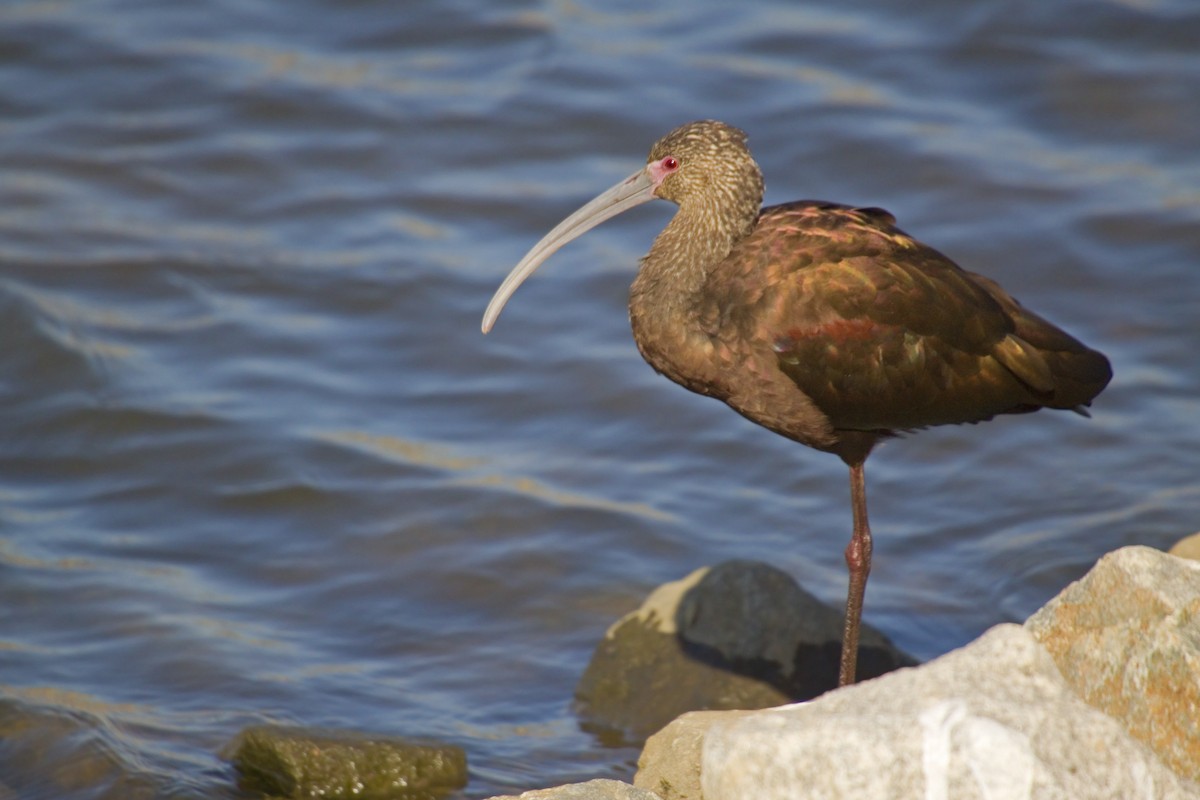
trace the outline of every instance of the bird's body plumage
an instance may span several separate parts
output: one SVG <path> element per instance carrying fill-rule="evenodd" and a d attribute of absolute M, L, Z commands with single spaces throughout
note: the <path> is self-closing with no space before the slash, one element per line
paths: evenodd
<path fill-rule="evenodd" d="M 644 167 L 567 217 L 530 250 L 499 287 L 483 318 L 486 333 L 515 289 L 558 248 L 608 218 L 654 198 L 670 200 L 680 209 L 652 244 L 632 285 L 629 310 L 635 341 L 644 358 L 658 371 L 692 391 L 718 398 L 754 422 L 798 442 L 840 456 L 850 468 L 854 531 L 845 553 L 850 576 L 839 683 L 853 683 L 862 603 L 871 560 L 872 541 L 867 518 L 864 462 L 879 438 L 930 426 L 980 422 L 998 415 L 1052 408 L 1082 410 L 1107 384 L 1112 374 L 1106 358 L 1022 306 L 989 278 L 965 271 L 941 253 L 904 233 L 887 211 L 807 200 L 762 209 L 763 180 L 741 130 L 712 120 L 684 124 L 655 143 Z"/>
<path fill-rule="evenodd" d="M 678 315 L 675 339 L 664 349 L 661 336 L 639 335 L 639 292 L 633 294 L 631 316 L 642 353 L 656 369 L 687 388 L 722 399 L 753 421 L 807 445 L 854 459 L 874 439 L 927 426 L 980 422 L 1000 414 L 1029 412 L 1042 407 L 1070 409 L 1086 405 L 1110 377 L 1106 359 L 1021 306 L 994 282 L 959 268 L 949 258 L 900 231 L 887 211 L 804 200 L 761 210 L 753 227 L 705 272 L 705 280 Z"/>

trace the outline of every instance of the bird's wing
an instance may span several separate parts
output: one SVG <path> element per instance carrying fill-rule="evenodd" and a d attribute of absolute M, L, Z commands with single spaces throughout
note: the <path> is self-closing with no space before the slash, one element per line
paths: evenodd
<path fill-rule="evenodd" d="M 967 273 L 974 282 L 985 290 L 1004 310 L 1015 326 L 1011 338 L 1022 344 L 1022 350 L 1033 347 L 1051 374 L 1054 394 L 1052 406 L 1058 408 L 1070 408 L 1086 415 L 1083 409 L 1111 380 L 1112 370 L 1108 359 L 1033 312 L 1025 308 L 991 279 L 974 273 Z M 1010 369 L 1020 375 L 1022 364 L 1009 356 L 1012 348 L 1001 351 L 998 355 Z"/>
<path fill-rule="evenodd" d="M 891 215 L 879 209 L 857 209 L 825 203 L 801 202 L 765 209 L 754 232 L 740 243 L 713 276 L 727 285 L 726 302 L 716 302 L 708 320 L 717 336 L 740 338 L 774 350 L 779 368 L 826 414 L 835 430 L 892 430 L 985 420 L 997 414 L 1036 409 L 1054 399 L 1055 375 L 1038 348 L 1019 335 L 1018 326 L 1002 298 L 937 251 L 918 242 L 894 226 Z"/>

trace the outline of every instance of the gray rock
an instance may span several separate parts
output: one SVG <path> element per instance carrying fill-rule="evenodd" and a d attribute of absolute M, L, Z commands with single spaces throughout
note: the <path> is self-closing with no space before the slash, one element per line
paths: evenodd
<path fill-rule="evenodd" d="M 1200 797 L 1200 788 L 1174 774 L 1145 746 L 1129 737 L 1117 722 L 1082 702 L 1065 682 L 1048 654 L 1023 627 L 1003 624 L 970 645 L 917 669 L 903 670 L 829 694 L 809 703 L 733 716 L 718 714 L 685 716 L 648 743 L 635 784 L 659 792 L 664 800 L 799 800 L 806 798 L 1001 800 L 1117 799 L 1171 800 Z M 683 761 L 669 742 L 702 741 L 699 764 Z M 660 752 L 651 752 L 657 742 L 668 743 Z"/>
<path fill-rule="evenodd" d="M 571 784 L 553 788 L 525 792 L 518 796 L 496 796 L 488 800 L 661 800 L 654 793 L 640 789 L 625 783 L 613 780 L 598 779 L 583 783 Z"/>
<path fill-rule="evenodd" d="M 705 709 L 756 709 L 813 697 L 835 686 L 842 630 L 842 612 L 829 608 L 798 586 L 788 575 L 768 565 L 746 561 L 728 561 L 657 588 L 638 609 L 613 625 L 597 648 L 576 690 L 579 712 L 587 724 L 602 732 L 617 732 L 619 740 L 639 742 L 684 712 Z M 860 649 L 860 674 L 868 678 L 914 662 L 874 629 L 864 625 Z"/>
<path fill-rule="evenodd" d="M 683 594 L 675 616 L 680 638 L 692 652 L 708 652 L 716 660 L 748 675 L 755 675 L 776 685 L 795 699 L 808 699 L 836 687 L 844 618 L 843 610 L 829 607 L 801 587 L 787 573 L 763 563 L 732 559 L 709 569 L 692 589 Z M 902 666 L 913 666 L 917 661 L 897 650 L 883 634 L 867 624 L 860 633 L 859 674 L 866 680 Z"/>
<path fill-rule="evenodd" d="M 1200 780 L 1200 563 L 1177 558 L 1147 547 L 1127 547 L 1104 556 L 1084 578 L 1070 586 L 1028 620 L 1025 626 L 1049 652 L 1074 691 L 1092 705 L 1121 722 L 1132 737 L 1150 746 L 1167 765 L 1190 780 Z"/>

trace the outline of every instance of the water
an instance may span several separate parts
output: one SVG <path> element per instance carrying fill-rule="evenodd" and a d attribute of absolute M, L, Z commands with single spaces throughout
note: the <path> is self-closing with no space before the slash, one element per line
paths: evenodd
<path fill-rule="evenodd" d="M 1164 547 L 1200 526 L 1200 165 L 1194 141 L 1200 126 L 1200 13 L 1189 0 L 1022 3 L 692 3 L 647 10 L 641 2 L 253 2 L 16 1 L 0 7 L 0 425 L 0 694 L 49 732 L 52 748 L 0 743 L 0 781 L 21 797 L 237 797 L 219 750 L 244 724 L 274 721 L 443 738 L 467 748 L 473 777 L 462 798 L 633 771 L 636 749 L 607 748 L 580 728 L 569 699 L 598 635 L 656 584 L 731 556 L 771 560 L 834 604 L 843 597 L 849 495 L 841 462 L 782 440 L 654 375 L 633 349 L 624 304 L 634 265 L 672 209 L 655 203 L 597 230 L 562 252 L 519 293 L 490 337 L 478 334 L 480 313 L 502 275 L 553 222 L 639 165 L 655 138 L 688 119 L 715 117 L 747 129 L 774 202 L 807 197 L 887 207 L 907 230 L 1004 285 L 1021 300 L 1111 356 L 1117 377 L 1086 419 L 1054 412 L 926 433 L 881 447 L 868 466 L 877 551 L 866 616 L 915 656 L 933 658 L 1002 621 L 1020 621 L 1109 550 L 1132 542 Z M 90 763 L 93 778 L 63 777 Z"/>

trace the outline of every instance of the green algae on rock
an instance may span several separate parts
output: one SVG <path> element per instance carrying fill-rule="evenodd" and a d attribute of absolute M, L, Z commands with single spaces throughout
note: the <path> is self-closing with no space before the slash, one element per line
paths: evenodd
<path fill-rule="evenodd" d="M 459 747 L 441 743 L 397 737 L 373 736 L 360 733 L 264 725 L 250 727 L 242 731 L 224 752 L 237 771 L 241 789 L 286 798 L 321 798 L 325 800 L 436 800 L 467 783 L 466 753 Z"/>

